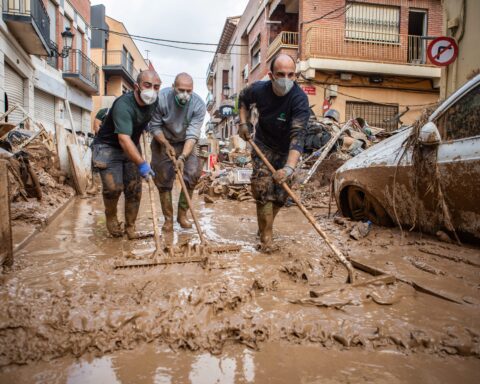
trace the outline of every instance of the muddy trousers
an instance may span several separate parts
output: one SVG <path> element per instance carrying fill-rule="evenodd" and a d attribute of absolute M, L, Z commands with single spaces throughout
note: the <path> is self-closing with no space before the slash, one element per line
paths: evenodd
<path fill-rule="evenodd" d="M 268 250 L 272 242 L 273 234 L 273 222 L 280 209 L 285 203 L 288 195 L 284 189 L 273 180 L 272 174 L 260 157 L 252 150 L 253 171 L 251 181 L 252 193 L 256 201 L 258 228 L 258 233 L 260 237 L 262 247 Z M 281 154 L 273 151 L 269 148 L 261 143 L 257 142 L 258 146 L 275 169 L 280 169 L 284 167 L 288 158 L 288 154 Z"/>
<path fill-rule="evenodd" d="M 102 182 L 102 191 L 105 208 L 105 212 L 107 219 L 107 228 L 113 236 L 121 236 L 121 231 L 118 224 L 117 215 L 117 205 L 122 191 L 125 197 L 125 225 L 126 229 L 133 229 L 139 210 L 142 192 L 142 180 L 136 165 L 129 159 L 122 149 L 105 144 L 98 143 L 93 145 L 93 160 L 95 168 L 99 170 Z"/>
<path fill-rule="evenodd" d="M 171 231 L 173 228 L 173 213 L 171 192 L 175 180 L 176 174 L 173 163 L 166 153 L 164 146 L 153 140 L 151 145 L 152 155 L 152 161 L 151 165 L 156 175 L 154 180 L 160 194 L 160 198 L 162 205 L 162 210 L 165 218 L 164 231 Z M 200 163 L 195 153 L 191 153 L 186 160 L 184 166 L 183 179 L 191 197 L 201 174 Z M 191 228 L 192 226 L 187 219 L 188 204 L 183 191 L 182 191 L 179 198 L 177 220 L 180 224 L 182 228 Z M 178 158 L 183 149 L 184 142 L 172 144 Z"/>

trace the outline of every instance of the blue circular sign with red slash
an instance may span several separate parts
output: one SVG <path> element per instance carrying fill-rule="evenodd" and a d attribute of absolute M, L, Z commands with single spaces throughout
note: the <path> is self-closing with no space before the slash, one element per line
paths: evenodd
<path fill-rule="evenodd" d="M 447 66 L 453 62 L 457 58 L 458 54 L 458 46 L 453 38 L 449 37 L 438 37 L 433 40 L 429 45 L 427 49 L 427 53 L 428 57 L 433 64 L 439 66 Z"/>

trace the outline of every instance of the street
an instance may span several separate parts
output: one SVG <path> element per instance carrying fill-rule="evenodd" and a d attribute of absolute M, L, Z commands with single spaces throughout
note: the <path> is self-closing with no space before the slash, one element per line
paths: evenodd
<path fill-rule="evenodd" d="M 1 298 L 4 309 L 0 326 L 0 382 L 45 382 L 161 382 L 232 382 L 352 382 L 432 382 L 444 381 L 477 382 L 480 350 L 478 306 L 480 254 L 478 248 L 441 243 L 429 236 L 406 232 L 403 240 L 398 229 L 374 227 L 367 237 L 358 241 L 351 239 L 342 221 L 327 219 L 327 208 L 314 209 L 315 215 L 334 241 L 352 260 L 384 271 L 397 279 L 366 285 L 358 284 L 373 277 L 356 268 L 356 286 L 346 285 L 347 270 L 332 258 L 326 246 L 294 205 L 281 211 L 274 227 L 274 238 L 280 245 L 280 251 L 269 255 L 258 253 L 253 246 L 257 243 L 254 203 L 225 200 L 207 205 L 195 194 L 196 209 L 209 242 L 241 244 L 240 253 L 212 255 L 206 266 L 186 264 L 118 270 L 112 268 L 117 260 L 146 257 L 153 251 L 153 240 L 128 241 L 107 236 L 101 198 L 76 199 L 72 205 L 18 254 L 12 272 L 2 276 Z M 151 230 L 150 210 L 145 187 L 138 227 L 142 230 Z M 175 224 L 176 242 L 197 241 L 194 230 L 180 230 Z M 399 280 L 412 280 L 427 293 Z"/>

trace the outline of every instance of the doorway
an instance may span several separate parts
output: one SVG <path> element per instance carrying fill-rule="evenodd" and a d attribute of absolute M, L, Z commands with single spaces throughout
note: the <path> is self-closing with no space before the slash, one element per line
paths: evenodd
<path fill-rule="evenodd" d="M 424 10 L 414 10 L 409 10 L 408 29 L 408 62 L 414 64 L 426 64 L 426 40 L 421 38 L 427 35 L 427 12 Z"/>

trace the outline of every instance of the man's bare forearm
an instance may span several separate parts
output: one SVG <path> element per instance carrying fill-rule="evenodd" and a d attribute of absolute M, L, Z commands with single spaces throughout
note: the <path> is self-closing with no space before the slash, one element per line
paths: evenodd
<path fill-rule="evenodd" d="M 133 142 L 130 136 L 123 134 L 118 134 L 118 137 L 120 145 L 125 153 L 129 159 L 137 165 L 141 164 L 145 161 L 136 146 Z"/>
<path fill-rule="evenodd" d="M 240 123 L 246 123 L 248 122 L 249 112 L 244 106 L 241 106 L 239 110 L 239 117 Z"/>
<path fill-rule="evenodd" d="M 194 148 L 196 143 L 196 140 L 194 139 L 187 139 L 185 142 L 182 152 L 182 155 L 186 158 L 190 155 Z"/>
<path fill-rule="evenodd" d="M 93 130 L 95 135 L 97 135 L 100 129 L 101 123 L 102 123 L 99 119 L 95 119 L 94 121 Z"/>
<path fill-rule="evenodd" d="M 288 156 L 287 160 L 286 165 L 292 168 L 293 169 L 295 169 L 301 155 L 301 154 L 299 151 L 295 150 L 290 150 Z"/>

